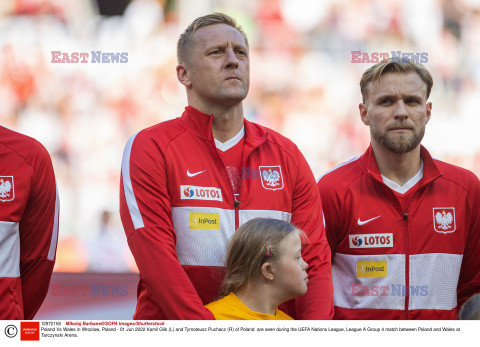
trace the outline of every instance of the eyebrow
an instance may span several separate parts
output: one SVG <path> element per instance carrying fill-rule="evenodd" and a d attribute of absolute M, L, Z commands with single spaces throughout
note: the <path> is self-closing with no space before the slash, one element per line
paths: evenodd
<path fill-rule="evenodd" d="M 381 94 L 375 98 L 375 100 L 379 100 L 387 98 L 392 98 L 396 99 L 397 98 L 397 94 Z M 416 94 L 407 94 L 402 96 L 404 97 L 402 98 L 407 99 L 411 98 L 418 99 L 422 100 L 422 95 Z"/>
<path fill-rule="evenodd" d="M 208 51 L 216 49 L 225 49 L 228 45 L 228 43 L 216 43 L 218 44 L 212 44 L 211 46 L 207 46 L 204 50 Z M 246 51 L 248 50 L 247 46 L 240 44 L 233 43 L 232 45 L 234 49 L 236 49 L 240 48 Z"/>

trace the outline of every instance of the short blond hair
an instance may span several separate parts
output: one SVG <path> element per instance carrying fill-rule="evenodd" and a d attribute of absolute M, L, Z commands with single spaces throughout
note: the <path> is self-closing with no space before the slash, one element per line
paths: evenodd
<path fill-rule="evenodd" d="M 373 84 L 378 81 L 380 77 L 388 73 L 404 73 L 413 72 L 417 73 L 426 86 L 426 95 L 428 100 L 433 84 L 433 79 L 429 71 L 421 64 L 410 60 L 406 58 L 399 59 L 397 58 L 389 58 L 371 67 L 364 72 L 360 81 L 360 88 L 362 95 L 363 103 L 368 102 L 368 87 L 369 83 Z"/>
<path fill-rule="evenodd" d="M 225 260 L 226 274 L 223 283 L 220 298 L 224 297 L 230 293 L 245 289 L 253 282 L 260 272 L 263 264 L 268 260 L 275 261 L 281 256 L 279 248 L 280 242 L 287 236 L 295 231 L 299 232 L 303 243 L 308 242 L 307 236 L 300 230 L 291 224 L 281 220 L 262 218 L 255 218 L 242 225 L 234 234 L 228 246 Z"/>
<path fill-rule="evenodd" d="M 192 46 L 193 41 L 192 39 L 192 35 L 201 28 L 208 26 L 219 24 L 225 24 L 230 26 L 234 28 L 240 32 L 244 38 L 248 48 L 248 40 L 246 35 L 241 26 L 239 26 L 235 20 L 231 17 L 223 13 L 215 13 L 199 17 L 194 20 L 181 35 L 177 43 L 177 55 L 178 63 L 181 63 L 187 61 L 188 53 Z"/>

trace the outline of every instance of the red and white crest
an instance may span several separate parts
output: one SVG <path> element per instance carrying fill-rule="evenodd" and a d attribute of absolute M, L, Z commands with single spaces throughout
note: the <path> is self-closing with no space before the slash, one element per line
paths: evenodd
<path fill-rule="evenodd" d="M 434 228 L 436 232 L 447 234 L 448 233 L 452 233 L 456 230 L 455 213 L 455 207 L 449 207 L 447 208 L 433 208 L 433 216 Z"/>
<path fill-rule="evenodd" d="M 4 202 L 13 200 L 15 196 L 14 191 L 14 183 L 13 176 L 0 176 L 0 201 Z"/>
<path fill-rule="evenodd" d="M 270 190 L 278 190 L 283 189 L 284 185 L 282 173 L 280 164 L 279 166 L 259 166 L 260 176 L 263 188 Z"/>

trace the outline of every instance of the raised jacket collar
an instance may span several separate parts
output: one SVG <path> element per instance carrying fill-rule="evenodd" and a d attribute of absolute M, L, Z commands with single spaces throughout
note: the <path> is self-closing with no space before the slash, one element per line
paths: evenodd
<path fill-rule="evenodd" d="M 214 142 L 212 130 L 213 115 L 206 114 L 188 105 L 180 118 L 181 123 L 192 134 L 208 141 Z M 256 147 L 266 141 L 268 136 L 268 129 L 244 119 L 245 135 L 246 144 L 252 147 Z"/>

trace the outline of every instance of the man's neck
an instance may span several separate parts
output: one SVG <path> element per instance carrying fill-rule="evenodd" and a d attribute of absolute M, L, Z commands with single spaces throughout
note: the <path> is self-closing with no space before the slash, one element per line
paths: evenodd
<path fill-rule="evenodd" d="M 395 153 L 387 150 L 382 146 L 372 142 L 372 147 L 379 170 L 382 175 L 402 186 L 418 173 L 421 167 L 420 146 L 409 152 L 403 153 Z"/>
<path fill-rule="evenodd" d="M 241 102 L 233 106 L 212 105 L 208 105 L 204 103 L 193 100 L 189 100 L 189 105 L 204 113 L 213 115 L 212 131 L 214 138 L 223 143 L 229 140 L 239 133 L 244 123 L 243 106 Z"/>

